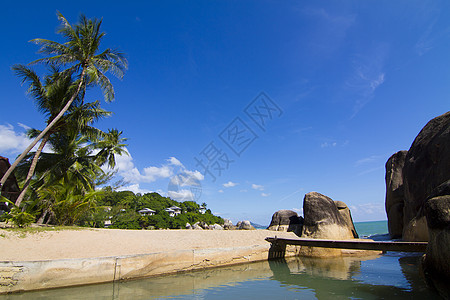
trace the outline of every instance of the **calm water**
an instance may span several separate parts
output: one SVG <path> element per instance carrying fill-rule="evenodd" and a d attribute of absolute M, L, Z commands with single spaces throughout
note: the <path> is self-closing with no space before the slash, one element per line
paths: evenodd
<path fill-rule="evenodd" d="M 117 283 L 112 283 L 78 287 L 0 296 L 0 300 L 9 299 L 148 299 L 393 299 L 439 299 L 437 295 L 428 290 L 418 271 L 418 266 L 420 255 L 389 252 L 381 256 L 358 258 L 313 259 L 300 257 L 219 268 L 202 271 Z M 378 222 L 355 223 L 360 236 L 371 236 L 382 237 L 387 232 L 386 221 Z"/>

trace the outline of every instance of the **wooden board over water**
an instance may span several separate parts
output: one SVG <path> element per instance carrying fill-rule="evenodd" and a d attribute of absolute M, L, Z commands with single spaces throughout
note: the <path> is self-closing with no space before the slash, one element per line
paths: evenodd
<path fill-rule="evenodd" d="M 360 240 L 336 240 L 314 239 L 303 238 L 291 239 L 272 237 L 267 237 L 265 240 L 271 243 L 277 243 L 281 245 L 294 245 L 314 247 L 332 248 L 364 250 L 392 251 L 407 252 L 426 252 L 428 242 L 397 242 Z"/>

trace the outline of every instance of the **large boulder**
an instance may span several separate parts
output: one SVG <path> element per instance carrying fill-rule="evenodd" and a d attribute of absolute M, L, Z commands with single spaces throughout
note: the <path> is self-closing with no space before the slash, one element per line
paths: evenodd
<path fill-rule="evenodd" d="M 300 236 L 302 228 L 303 222 L 303 217 L 299 217 L 295 211 L 289 210 L 279 210 L 273 214 L 271 222 L 267 230 L 293 232 Z"/>
<path fill-rule="evenodd" d="M 403 222 L 404 226 L 403 231 L 403 239 L 408 240 L 428 240 L 428 236 L 424 214 L 422 209 L 425 203 L 436 190 L 439 187 L 450 179 L 450 111 L 429 121 L 420 132 L 414 141 L 406 156 L 403 171 L 403 179 L 405 198 Z"/>
<path fill-rule="evenodd" d="M 429 236 L 429 240 L 426 253 L 422 261 L 422 267 L 425 276 L 429 284 L 435 287 L 444 298 L 450 299 L 450 242 L 450 195 L 445 195 L 432 198 L 427 201 L 424 207 L 424 212 L 427 221 Z"/>
<path fill-rule="evenodd" d="M 240 230 L 255 230 L 255 228 L 251 225 L 250 221 L 246 220 L 242 221 L 241 221 L 237 223 L 236 227 Z"/>
<path fill-rule="evenodd" d="M 359 236 L 357 232 L 352 219 L 350 210 L 346 204 L 344 202 L 340 201 L 334 201 L 339 213 L 344 220 L 345 222 L 347 227 L 350 228 L 354 238 L 359 238 Z"/>
<path fill-rule="evenodd" d="M 405 199 L 404 195 L 403 176 L 403 168 L 408 151 L 404 150 L 392 155 L 385 164 L 386 173 L 385 177 L 386 187 L 385 207 L 388 220 L 388 228 L 391 238 L 401 238 L 403 231 L 403 210 Z"/>
<path fill-rule="evenodd" d="M 331 198 L 316 192 L 311 192 L 305 195 L 303 203 L 304 217 L 304 223 L 302 233 L 302 237 L 307 237 L 323 239 L 333 239 L 338 240 L 353 239 L 354 235 L 352 231 L 355 226 L 349 226 L 349 224 L 339 212 L 339 210 L 335 202 Z"/>
<path fill-rule="evenodd" d="M 316 192 L 311 192 L 305 195 L 303 203 L 304 221 L 302 232 L 302 237 L 321 239 L 346 240 L 355 238 L 354 227 L 352 220 L 350 225 L 348 220 L 341 214 L 335 201 L 326 196 Z M 302 247 L 301 251 L 301 255 L 322 257 L 339 256 L 343 255 L 341 249 L 330 249 L 310 247 Z M 343 206 L 341 202 L 338 205 Z"/>

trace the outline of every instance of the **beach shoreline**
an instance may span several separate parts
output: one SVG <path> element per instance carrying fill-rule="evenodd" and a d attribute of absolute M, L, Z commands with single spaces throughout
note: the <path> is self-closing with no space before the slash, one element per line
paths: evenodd
<path fill-rule="evenodd" d="M 33 261 L 63 259 L 93 258 L 144 254 L 168 251 L 197 250 L 203 249 L 264 246 L 269 250 L 270 244 L 263 239 L 269 236 L 275 236 L 287 238 L 296 238 L 295 234 L 291 232 L 277 232 L 265 230 L 182 230 L 134 230 L 112 229 L 77 228 L 73 230 L 68 229 L 60 230 L 48 230 L 33 232 L 23 232 L 11 230 L 0 229 L 0 261 Z"/>
<path fill-rule="evenodd" d="M 295 238 L 295 234 L 288 232 L 276 232 L 265 230 L 235 230 L 231 231 L 195 230 L 152 230 L 90 229 L 78 229 L 72 230 L 55 230 L 31 232 L 23 232 L 11 230 L 0 230 L 0 294 L 117 281 L 164 275 L 181 272 L 267 260 L 269 256 L 270 243 L 263 240 L 269 236 Z M 294 256 L 298 254 L 296 247 L 290 247 L 284 256 Z"/>

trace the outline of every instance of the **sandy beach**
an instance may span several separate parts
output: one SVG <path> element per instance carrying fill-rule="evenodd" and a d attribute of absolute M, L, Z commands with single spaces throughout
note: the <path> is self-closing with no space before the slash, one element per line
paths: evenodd
<path fill-rule="evenodd" d="M 47 231 L 23 234 L 8 230 L 0 229 L 0 261 L 29 261 L 63 259 L 80 258 L 89 258 L 144 254 L 159 252 L 198 249 L 226 248 L 252 246 L 265 246 L 269 249 L 270 244 L 263 239 L 269 236 L 275 236 L 295 239 L 296 235 L 290 232 L 277 232 L 265 230 L 240 231 L 184 230 L 131 230 L 109 229 L 89 229 L 69 230 Z"/>

